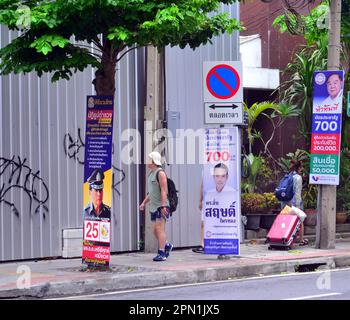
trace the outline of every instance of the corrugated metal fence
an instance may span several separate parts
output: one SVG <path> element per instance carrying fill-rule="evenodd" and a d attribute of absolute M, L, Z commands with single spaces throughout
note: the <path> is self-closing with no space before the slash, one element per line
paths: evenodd
<path fill-rule="evenodd" d="M 82 228 L 82 202 L 86 95 L 95 94 L 91 82 L 94 76 L 92 68 L 74 75 L 70 81 L 62 81 L 52 84 L 48 75 L 39 78 L 33 74 L 0 77 L 0 261 L 55 256 L 62 255 L 62 230 L 69 228 Z M 140 171 L 139 166 L 122 164 L 119 156 L 123 146 L 119 141 L 123 129 L 134 128 L 142 132 L 145 81 L 144 62 L 144 50 L 128 54 L 118 66 L 115 105 L 113 169 L 114 173 L 113 186 L 113 228 L 112 251 L 128 251 L 138 249 L 139 225 L 137 210 L 139 201 Z M 17 34 L 1 27 L 0 46 L 4 46 Z"/>
<path fill-rule="evenodd" d="M 91 82 L 94 77 L 93 69 L 88 69 L 84 72 L 74 75 L 70 81 L 61 81 L 52 85 L 48 74 L 39 79 L 35 74 L 0 77 L 0 261 L 56 256 L 62 256 L 62 229 L 82 228 L 83 190 L 83 173 L 86 95 L 95 94 Z M 122 131 L 133 127 L 143 135 L 143 108 L 145 104 L 145 50 L 141 50 L 127 54 L 118 66 L 115 105 L 113 173 L 112 252 L 138 250 L 140 218 L 138 210 L 143 179 L 142 166 L 123 164 L 120 156 L 125 143 L 120 142 Z M 204 111 L 202 101 L 202 62 L 206 60 L 238 60 L 239 54 L 238 32 L 231 36 L 226 35 L 215 39 L 213 45 L 207 45 L 196 50 L 172 48 L 166 48 L 166 110 L 179 112 L 178 128 L 196 130 L 204 126 Z M 198 245 L 200 232 L 200 215 L 198 210 L 199 187 L 202 167 L 198 164 L 172 164 L 167 169 L 180 191 L 180 202 L 179 209 L 168 226 L 168 237 L 178 247 Z M 4 47 L 15 34 L 1 26 L 0 33 L 0 46 Z M 238 18 L 238 3 L 230 6 L 223 6 L 223 10 Z"/>
<path fill-rule="evenodd" d="M 205 45 L 199 48 L 194 51 L 188 48 L 182 50 L 178 48 L 167 48 L 166 53 L 166 108 L 168 112 L 173 112 L 178 113 L 178 119 L 175 120 L 175 125 L 171 122 L 174 120 L 168 117 L 168 125 L 171 127 L 186 130 L 190 129 L 195 130 L 209 126 L 204 125 L 204 115 L 203 94 L 202 67 L 204 61 L 235 61 L 240 60 L 239 55 L 239 35 L 236 31 L 233 35 L 223 35 L 214 39 L 212 44 Z M 199 202 L 199 195 L 202 167 L 199 163 L 198 155 L 195 163 L 187 162 L 189 154 L 198 148 L 204 148 L 199 144 L 199 138 L 196 145 L 188 148 L 188 142 L 183 145 L 186 164 L 173 164 L 169 165 L 167 170 L 174 181 L 179 188 L 179 207 L 178 212 L 173 215 L 172 221 L 168 226 L 168 234 L 176 246 L 194 246 L 200 244 L 200 230 L 201 216 L 198 208 Z M 238 4 L 227 6 L 222 6 L 222 11 L 230 13 L 231 17 L 239 19 L 239 8 Z"/>

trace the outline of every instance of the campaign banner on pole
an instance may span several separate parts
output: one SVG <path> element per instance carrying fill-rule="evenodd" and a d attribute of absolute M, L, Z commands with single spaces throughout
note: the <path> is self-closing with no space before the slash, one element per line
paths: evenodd
<path fill-rule="evenodd" d="M 233 128 L 225 128 L 205 129 L 205 150 L 206 162 L 203 169 L 203 204 L 204 226 L 204 253 L 209 254 L 223 254 L 240 255 L 240 224 L 239 171 L 240 158 L 239 160 L 238 127 Z"/>
<path fill-rule="evenodd" d="M 314 74 L 314 92 L 313 103 L 312 126 L 310 157 L 310 167 L 309 184 L 339 185 L 339 179 L 340 152 L 341 140 L 342 108 L 344 74 L 344 70 L 336 70 L 332 71 L 328 70 L 326 71 L 316 71 Z"/>
<path fill-rule="evenodd" d="M 112 180 L 112 147 L 113 125 L 113 114 L 114 100 L 113 96 L 87 96 L 87 103 L 85 145 L 84 182 L 84 211 L 83 245 L 82 262 L 85 264 L 96 267 L 101 266 L 109 266 L 110 256 L 111 222 Z"/>

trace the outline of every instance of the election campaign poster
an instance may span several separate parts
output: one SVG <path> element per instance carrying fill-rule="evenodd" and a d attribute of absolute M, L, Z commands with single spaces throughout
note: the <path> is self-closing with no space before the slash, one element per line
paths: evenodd
<path fill-rule="evenodd" d="M 310 165 L 310 171 L 309 180 L 310 184 L 339 185 L 339 174 L 341 135 L 342 113 L 343 88 L 344 78 L 344 71 L 340 70 L 328 71 L 316 71 L 314 74 L 314 92 L 313 103 L 312 126 Z"/>
<path fill-rule="evenodd" d="M 82 262 L 90 266 L 97 267 L 101 266 L 108 267 L 110 258 L 111 221 L 112 177 L 112 146 L 113 124 L 113 110 L 114 100 L 113 96 L 87 96 L 87 103 L 85 145 L 84 182 L 84 206 L 83 247 Z"/>
<path fill-rule="evenodd" d="M 233 128 L 225 128 L 205 129 L 205 154 L 206 162 L 203 169 L 203 204 L 204 226 L 204 254 L 223 254 L 240 255 L 240 209 L 239 184 L 240 172 L 239 167 L 240 161 L 239 157 L 238 132 L 238 127 Z"/>

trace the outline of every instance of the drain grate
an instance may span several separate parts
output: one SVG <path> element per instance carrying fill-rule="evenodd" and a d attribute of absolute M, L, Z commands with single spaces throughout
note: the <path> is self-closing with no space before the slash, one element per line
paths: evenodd
<path fill-rule="evenodd" d="M 325 263 L 311 263 L 313 264 L 309 264 L 297 265 L 295 267 L 295 272 L 311 272 L 315 271 L 321 266 L 323 266 L 327 264 Z"/>

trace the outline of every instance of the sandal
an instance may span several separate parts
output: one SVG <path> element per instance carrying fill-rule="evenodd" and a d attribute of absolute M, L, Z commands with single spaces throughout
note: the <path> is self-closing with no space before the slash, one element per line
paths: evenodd
<path fill-rule="evenodd" d="M 304 246 L 308 245 L 309 241 L 306 239 L 305 239 L 298 245 L 300 246 Z"/>

